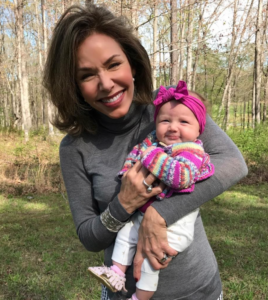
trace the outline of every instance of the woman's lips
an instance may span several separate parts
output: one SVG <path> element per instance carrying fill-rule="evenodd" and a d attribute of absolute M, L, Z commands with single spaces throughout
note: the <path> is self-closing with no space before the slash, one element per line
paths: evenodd
<path fill-rule="evenodd" d="M 119 105 L 122 101 L 123 100 L 124 92 L 125 91 L 122 91 L 113 96 L 108 98 L 109 97 L 101 99 L 100 102 L 101 102 L 106 106 L 112 107 L 115 106 Z"/>

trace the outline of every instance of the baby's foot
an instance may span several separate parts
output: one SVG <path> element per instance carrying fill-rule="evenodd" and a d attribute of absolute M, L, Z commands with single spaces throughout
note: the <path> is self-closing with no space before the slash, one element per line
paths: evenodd
<path fill-rule="evenodd" d="M 123 291 L 127 291 L 125 288 L 125 283 L 126 279 L 125 276 L 121 276 L 109 268 L 110 267 L 103 266 L 99 267 L 89 267 L 88 270 L 94 277 L 108 288 L 113 292 L 115 293 L 115 292 L 123 290 Z"/>

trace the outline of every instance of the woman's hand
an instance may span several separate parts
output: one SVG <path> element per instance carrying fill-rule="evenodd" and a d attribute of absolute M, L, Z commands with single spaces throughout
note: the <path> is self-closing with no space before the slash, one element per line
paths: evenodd
<path fill-rule="evenodd" d="M 165 184 L 160 184 L 159 186 L 153 187 L 151 192 L 147 192 L 147 188 L 142 181 L 145 180 L 148 185 L 152 185 L 156 178 L 155 176 L 150 173 L 147 169 L 143 167 L 139 160 L 132 168 L 125 173 L 123 177 L 120 191 L 118 195 L 118 198 L 121 204 L 129 214 L 133 213 L 137 209 L 144 205 L 150 198 L 162 192 Z"/>
<path fill-rule="evenodd" d="M 177 256 L 177 251 L 170 247 L 167 240 L 167 231 L 166 222 L 152 206 L 147 208 L 144 217 L 139 230 L 139 240 L 137 246 L 137 251 L 134 260 L 134 277 L 137 282 L 140 278 L 141 266 L 143 261 L 145 257 L 147 257 L 152 267 L 157 270 L 167 267 L 172 258 L 168 258 L 165 263 L 158 262 L 163 258 L 165 254 L 168 256 Z"/>

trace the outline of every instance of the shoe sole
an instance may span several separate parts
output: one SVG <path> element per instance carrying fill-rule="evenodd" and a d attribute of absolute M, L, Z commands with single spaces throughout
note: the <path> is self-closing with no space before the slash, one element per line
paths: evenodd
<path fill-rule="evenodd" d="M 118 290 L 113 287 L 109 281 L 109 280 L 104 274 L 100 275 L 99 275 L 92 270 L 88 268 L 89 273 L 94 276 L 97 280 L 107 287 L 108 289 L 115 293 L 118 291 Z"/>

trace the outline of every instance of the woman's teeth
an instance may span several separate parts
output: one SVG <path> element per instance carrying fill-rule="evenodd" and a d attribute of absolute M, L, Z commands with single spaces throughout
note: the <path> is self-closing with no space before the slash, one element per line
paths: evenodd
<path fill-rule="evenodd" d="M 120 98 L 120 96 L 124 93 L 122 92 L 118 94 L 112 98 L 106 98 L 102 99 L 102 102 L 106 103 L 110 103 L 114 102 Z"/>

